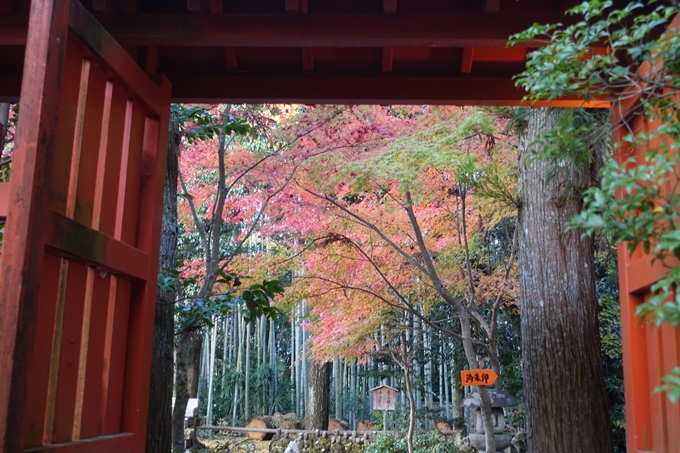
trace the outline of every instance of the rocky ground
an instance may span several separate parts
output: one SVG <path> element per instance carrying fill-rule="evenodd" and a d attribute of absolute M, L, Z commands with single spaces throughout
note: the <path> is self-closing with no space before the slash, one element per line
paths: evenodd
<path fill-rule="evenodd" d="M 220 435 L 215 435 L 213 438 L 201 437 L 200 442 L 208 447 L 209 451 L 217 453 L 268 453 L 270 441 L 256 441 L 250 440 L 244 437 L 236 437 Z"/>

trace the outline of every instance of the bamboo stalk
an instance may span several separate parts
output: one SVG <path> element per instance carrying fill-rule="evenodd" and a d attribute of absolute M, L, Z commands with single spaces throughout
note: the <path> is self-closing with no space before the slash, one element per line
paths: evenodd
<path fill-rule="evenodd" d="M 217 337 L 217 321 L 215 318 L 213 325 L 212 332 L 212 336 L 210 344 L 210 362 L 209 367 L 210 373 L 208 377 L 208 391 L 207 414 L 207 420 L 208 424 L 212 424 L 213 420 L 213 413 L 212 409 L 213 405 L 214 379 L 215 369 L 215 360 Z"/>

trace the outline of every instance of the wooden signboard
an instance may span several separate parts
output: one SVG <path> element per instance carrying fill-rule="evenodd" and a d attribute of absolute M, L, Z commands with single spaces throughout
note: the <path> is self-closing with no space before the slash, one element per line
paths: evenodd
<path fill-rule="evenodd" d="M 483 386 L 492 385 L 496 381 L 498 377 L 494 371 L 490 369 L 479 369 L 475 370 L 465 370 L 461 371 L 461 386 Z"/>
<path fill-rule="evenodd" d="M 383 385 L 372 389 L 373 395 L 373 410 L 380 411 L 395 410 L 395 401 L 396 389 L 386 385 Z"/>

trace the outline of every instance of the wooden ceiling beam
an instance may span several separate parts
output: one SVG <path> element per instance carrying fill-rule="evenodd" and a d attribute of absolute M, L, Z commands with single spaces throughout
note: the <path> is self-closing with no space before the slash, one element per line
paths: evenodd
<path fill-rule="evenodd" d="M 302 48 L 302 67 L 304 72 L 310 72 L 314 70 L 314 56 L 312 48 Z"/>
<path fill-rule="evenodd" d="M 225 66 L 228 72 L 234 71 L 238 69 L 238 60 L 235 48 L 233 47 L 224 47 Z"/>
<path fill-rule="evenodd" d="M 285 8 L 288 13 L 293 14 L 307 14 L 309 5 L 307 0 L 285 0 Z"/>
<path fill-rule="evenodd" d="M 382 59 L 382 73 L 388 73 L 392 72 L 393 64 L 393 56 L 394 48 L 383 48 Z"/>
<path fill-rule="evenodd" d="M 209 12 L 212 14 L 222 14 L 223 12 L 224 3 L 223 0 L 209 0 L 208 5 Z"/>
<path fill-rule="evenodd" d="M 14 0 L 0 0 L 0 13 L 10 13 L 15 10 L 14 9 L 15 5 L 14 4 Z"/>
<path fill-rule="evenodd" d="M 181 46 L 291 47 L 370 47 L 374 48 L 399 47 L 505 47 L 508 36 L 526 29 L 536 22 L 543 23 L 565 22 L 565 17 L 560 15 L 502 17 L 498 15 L 412 16 L 363 15 L 359 16 L 294 14 L 286 15 L 186 15 L 176 14 L 160 15 L 138 14 L 133 16 L 97 15 L 103 26 L 119 41 L 131 41 L 138 45 Z M 536 42 L 523 45 L 536 47 Z M 3 28 L 0 22 L 0 37 Z"/>
<path fill-rule="evenodd" d="M 299 7 L 300 3 L 299 0 L 285 0 L 285 8 L 288 13 L 295 14 L 299 12 Z"/>
<path fill-rule="evenodd" d="M 208 0 L 186 0 L 186 6 L 189 11 L 195 13 L 208 13 Z"/>
<path fill-rule="evenodd" d="M 10 13 L 14 11 L 15 9 L 15 1 L 13 0 L 0 0 L 0 13 Z"/>
<path fill-rule="evenodd" d="M 472 69 L 473 62 L 474 56 L 474 48 L 467 47 L 463 49 L 460 71 L 462 73 L 471 73 Z"/>
<path fill-rule="evenodd" d="M 173 88 L 173 102 L 180 102 L 289 103 L 332 104 L 339 103 L 392 104 L 503 105 L 520 106 L 525 92 L 515 87 L 511 78 L 475 77 L 429 77 L 385 75 L 365 76 L 304 74 L 268 75 L 244 74 L 210 75 L 193 75 L 167 74 Z M 574 107 L 582 105 L 579 99 L 562 99 L 539 105 Z"/>
<path fill-rule="evenodd" d="M 116 0 L 92 0 L 92 6 L 95 11 L 99 12 L 112 13 L 118 11 L 118 6 Z"/>
<path fill-rule="evenodd" d="M 138 10 L 137 0 L 117 0 L 118 6 L 118 10 L 123 14 L 129 15 L 130 14 L 136 14 Z"/>
<path fill-rule="evenodd" d="M 485 0 L 484 3 L 484 7 L 483 12 L 486 14 L 493 14 L 499 12 L 500 8 L 500 5 L 501 1 L 499 0 Z"/>
<path fill-rule="evenodd" d="M 157 74 L 159 62 L 159 54 L 157 46 L 147 46 L 146 51 L 144 65 L 145 72 L 150 75 Z"/>

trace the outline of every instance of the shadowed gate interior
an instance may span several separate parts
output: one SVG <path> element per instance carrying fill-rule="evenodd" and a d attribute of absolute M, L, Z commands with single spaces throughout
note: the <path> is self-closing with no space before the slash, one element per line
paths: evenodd
<path fill-rule="evenodd" d="M 0 184 L 0 218 L 6 219 L 0 264 L 0 451 L 144 451 L 169 105 L 173 102 L 265 102 L 493 105 L 519 105 L 523 93 L 514 87 L 511 76 L 522 70 L 530 46 L 506 49 L 507 37 L 535 23 L 565 22 L 562 13 L 570 2 L 537 0 L 71 0 L 0 0 L 0 102 L 20 102 L 21 109 L 10 183 Z M 627 398 L 635 391 L 636 404 L 627 406 L 629 449 L 668 451 L 679 435 L 665 421 L 680 420 L 679 411 L 649 392 L 657 378 L 680 360 L 678 332 L 648 332 L 648 347 L 630 347 L 633 321 L 628 315 L 645 295 L 654 279 L 652 274 L 641 286 L 630 290 L 629 279 L 622 279 L 622 305 Z M 649 373 L 639 372 L 631 388 L 632 360 L 646 364 Z M 579 100 L 565 99 L 550 105 L 579 106 Z M 650 433 L 652 417 L 667 428 Z M 638 267 L 647 273 L 651 265 L 646 261 Z"/>

